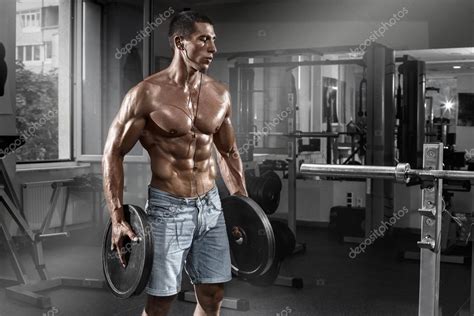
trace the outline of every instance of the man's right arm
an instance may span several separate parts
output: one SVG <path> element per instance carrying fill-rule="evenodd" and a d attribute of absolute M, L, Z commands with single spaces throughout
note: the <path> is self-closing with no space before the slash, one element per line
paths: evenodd
<path fill-rule="evenodd" d="M 124 157 L 133 147 L 140 137 L 146 123 L 145 116 L 141 109 L 143 108 L 142 104 L 146 95 L 146 91 L 143 84 L 139 84 L 128 92 L 123 101 L 120 110 L 112 122 L 105 145 L 102 162 L 103 180 L 103 185 L 105 197 L 112 222 L 114 226 L 118 227 L 124 225 L 123 229 L 130 238 L 135 237 L 132 231 L 132 237 L 127 231 L 129 227 L 128 223 L 125 223 L 123 213 L 123 198 L 124 176 L 123 163 Z M 112 247 L 117 246 L 118 240 L 112 240 Z M 121 237 L 122 233 L 118 233 L 117 238 Z"/>

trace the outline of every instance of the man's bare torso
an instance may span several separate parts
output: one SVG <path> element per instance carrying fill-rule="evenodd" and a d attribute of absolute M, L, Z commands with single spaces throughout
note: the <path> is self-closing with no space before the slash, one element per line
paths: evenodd
<path fill-rule="evenodd" d="M 215 162 L 212 158 L 213 136 L 219 129 L 226 118 L 230 102 L 227 91 L 223 85 L 203 74 L 200 89 L 198 80 L 196 87 L 190 88 L 191 94 L 191 101 L 189 101 L 189 91 L 183 86 L 178 86 L 170 80 L 161 72 L 146 79 L 141 83 L 143 91 L 147 95 L 142 98 L 140 107 L 146 120 L 145 126 L 139 140 L 150 156 L 152 173 L 151 186 L 168 192 L 176 196 L 188 197 L 207 192 L 213 187 L 216 174 Z M 195 116 L 194 125 L 192 120 Z"/>

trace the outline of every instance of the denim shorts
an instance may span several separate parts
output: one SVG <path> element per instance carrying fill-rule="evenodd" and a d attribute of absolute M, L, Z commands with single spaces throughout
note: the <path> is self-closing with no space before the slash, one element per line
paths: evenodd
<path fill-rule="evenodd" d="M 204 284 L 228 282 L 232 279 L 229 242 L 222 207 L 217 188 L 215 187 L 202 196 L 187 198 L 175 196 L 150 186 L 148 190 L 148 198 L 146 210 L 154 242 L 154 258 L 152 272 L 146 288 L 146 293 L 153 296 L 169 296 L 178 293 L 181 288 L 182 272 L 184 267 L 193 284 Z"/>

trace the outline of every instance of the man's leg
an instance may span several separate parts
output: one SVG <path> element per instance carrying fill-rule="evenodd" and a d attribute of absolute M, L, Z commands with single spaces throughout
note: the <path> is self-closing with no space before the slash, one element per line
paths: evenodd
<path fill-rule="evenodd" d="M 224 283 L 218 283 L 216 284 L 197 284 L 194 286 L 196 295 L 197 302 L 198 302 L 193 316 L 216 316 L 220 315 L 220 308 L 222 301 L 224 297 Z"/>
<path fill-rule="evenodd" d="M 163 191 L 150 187 L 149 190 L 149 199 L 147 203 L 147 207 L 148 219 L 152 226 L 151 232 L 154 242 L 154 252 L 153 265 L 149 281 L 145 290 L 148 295 L 145 309 L 141 316 L 146 316 L 167 315 L 173 302 L 180 290 L 181 286 L 182 272 L 185 260 L 192 242 L 193 234 L 195 226 L 194 219 L 196 216 L 195 208 L 184 205 L 181 199 L 174 197 Z"/>
<path fill-rule="evenodd" d="M 171 307 L 172 303 L 176 297 L 178 295 L 174 295 L 162 297 L 148 295 L 148 297 L 145 308 L 142 314 L 142 316 L 166 316 L 168 313 Z"/>

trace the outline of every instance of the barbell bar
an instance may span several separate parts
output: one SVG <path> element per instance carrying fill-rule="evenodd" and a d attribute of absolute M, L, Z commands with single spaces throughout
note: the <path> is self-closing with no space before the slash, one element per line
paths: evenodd
<path fill-rule="evenodd" d="M 352 165 L 309 164 L 302 164 L 300 170 L 301 174 L 316 176 L 337 176 L 353 178 L 366 178 L 389 179 L 402 183 L 408 183 L 411 178 L 415 177 L 425 180 L 440 179 L 463 180 L 474 180 L 474 172 L 469 171 L 447 170 L 424 170 L 412 169 L 408 163 L 400 163 L 394 167 L 384 166 Z"/>

